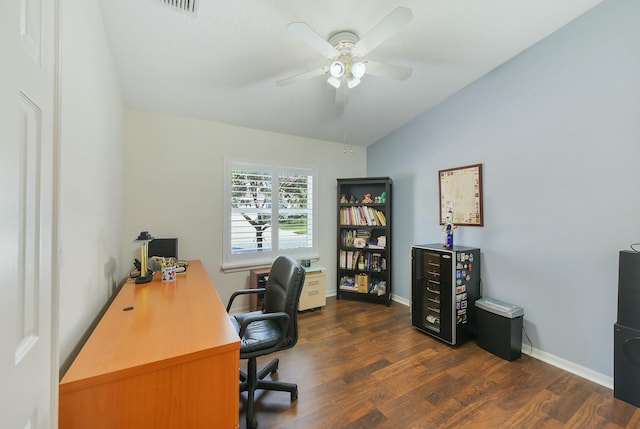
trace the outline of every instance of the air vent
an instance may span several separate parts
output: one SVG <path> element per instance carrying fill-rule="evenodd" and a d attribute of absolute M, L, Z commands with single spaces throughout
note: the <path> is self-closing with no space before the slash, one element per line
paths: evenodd
<path fill-rule="evenodd" d="M 186 13 L 196 15 L 196 0 L 159 0 L 164 4 Z"/>

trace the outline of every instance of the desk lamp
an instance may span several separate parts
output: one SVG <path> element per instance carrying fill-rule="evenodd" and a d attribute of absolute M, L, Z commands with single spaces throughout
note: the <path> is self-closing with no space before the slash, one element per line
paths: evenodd
<path fill-rule="evenodd" d="M 136 243 L 140 243 L 141 249 L 141 263 L 140 274 L 134 283 L 139 284 L 146 283 L 151 281 L 153 276 L 153 272 L 148 269 L 148 243 L 153 240 L 153 238 L 148 231 L 144 231 L 139 234 L 139 236 L 132 242 Z"/>

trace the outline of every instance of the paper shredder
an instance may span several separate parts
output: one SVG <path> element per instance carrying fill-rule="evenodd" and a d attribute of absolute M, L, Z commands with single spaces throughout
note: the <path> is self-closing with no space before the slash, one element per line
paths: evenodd
<path fill-rule="evenodd" d="M 511 361 L 521 357 L 522 331 L 522 327 L 524 312 L 522 307 L 514 305 L 492 298 L 483 298 L 475 301 L 477 324 L 477 344 L 482 348 L 501 358 Z"/>

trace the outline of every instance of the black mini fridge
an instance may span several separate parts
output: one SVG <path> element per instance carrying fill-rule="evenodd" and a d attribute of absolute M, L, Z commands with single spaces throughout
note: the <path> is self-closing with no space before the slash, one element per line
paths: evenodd
<path fill-rule="evenodd" d="M 475 302 L 480 296 L 480 249 L 455 245 L 451 248 L 445 248 L 440 244 L 428 244 L 412 246 L 412 273 L 411 296 L 412 325 L 419 330 L 436 338 L 450 345 L 457 346 L 470 339 L 475 337 Z"/>
<path fill-rule="evenodd" d="M 633 251 L 621 251 L 619 257 L 618 302 L 617 322 L 614 326 L 614 397 L 640 408 L 640 253 Z"/>

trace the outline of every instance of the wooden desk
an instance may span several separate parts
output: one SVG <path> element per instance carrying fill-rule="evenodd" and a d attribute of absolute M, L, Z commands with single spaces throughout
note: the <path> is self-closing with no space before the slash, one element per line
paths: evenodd
<path fill-rule="evenodd" d="M 175 282 L 161 283 L 157 272 L 152 282 L 138 285 L 131 281 L 125 284 L 114 300 L 60 383 L 59 390 L 59 429 L 144 428 L 238 428 L 239 384 L 238 376 L 240 340 L 229 320 L 221 300 L 200 261 L 191 261 L 185 275 L 179 275 Z"/>

